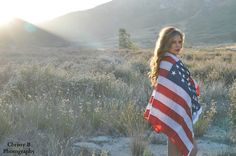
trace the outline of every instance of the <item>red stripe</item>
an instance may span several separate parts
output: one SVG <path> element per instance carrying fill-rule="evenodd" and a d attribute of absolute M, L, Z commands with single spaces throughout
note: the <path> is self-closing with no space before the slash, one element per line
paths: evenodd
<path fill-rule="evenodd" d="M 144 119 L 146 120 L 150 120 L 149 119 L 150 110 L 148 109 L 146 109 L 143 115 L 144 115 Z"/>
<path fill-rule="evenodd" d="M 175 131 L 170 127 L 166 124 L 154 116 L 152 115 L 150 115 L 149 120 L 153 127 L 155 131 L 160 132 L 162 132 L 168 136 L 172 142 L 172 143 L 176 145 L 181 153 L 186 156 L 187 156 L 190 151 L 188 151 L 188 150 L 184 143 L 176 132 L 177 131 Z M 192 138 L 190 141 L 193 143 Z"/>
<path fill-rule="evenodd" d="M 198 84 L 195 84 L 194 80 L 190 77 L 190 80 L 189 80 L 192 86 L 193 85 L 194 86 L 196 91 L 196 95 L 199 96 L 200 94 L 200 89 Z"/>
<path fill-rule="evenodd" d="M 176 62 L 171 56 L 166 56 L 162 58 L 162 60 L 167 61 L 173 64 L 177 63 Z"/>
<path fill-rule="evenodd" d="M 149 100 L 149 103 L 152 104 L 154 97 L 152 95 Z"/>
<path fill-rule="evenodd" d="M 191 85 L 195 86 L 195 84 L 192 78 L 190 76 L 189 79 L 190 77 L 189 83 L 190 81 Z"/>
<path fill-rule="evenodd" d="M 196 90 L 196 95 L 199 96 L 200 94 L 200 88 L 198 84 L 195 86 Z"/>
<path fill-rule="evenodd" d="M 169 73 L 169 71 L 161 68 L 158 70 L 158 75 L 160 75 L 166 77 L 167 77 L 167 76 Z"/>
<path fill-rule="evenodd" d="M 180 125 L 181 125 L 186 134 L 190 141 L 192 138 L 192 133 L 190 129 L 188 127 L 182 116 L 177 113 L 161 102 L 157 100 L 154 99 L 152 106 L 159 110 L 170 117 L 171 118 L 173 118 L 171 119 L 175 121 Z"/>
<path fill-rule="evenodd" d="M 176 103 L 183 107 L 190 118 L 191 119 L 192 119 L 191 112 L 191 111 L 188 105 L 184 99 L 180 96 L 167 88 L 164 86 L 160 84 L 158 84 L 156 88 L 155 86 L 155 90 L 160 93 L 164 95 L 172 100 Z"/>

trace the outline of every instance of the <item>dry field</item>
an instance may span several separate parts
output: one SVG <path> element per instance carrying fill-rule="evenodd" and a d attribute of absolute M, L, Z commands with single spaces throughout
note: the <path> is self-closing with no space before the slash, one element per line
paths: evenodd
<path fill-rule="evenodd" d="M 149 125 L 144 121 L 142 115 L 152 90 L 150 83 L 147 77 L 149 59 L 152 54 L 152 49 L 140 49 L 135 51 L 107 49 L 80 49 L 71 47 L 67 48 L 12 48 L 8 49 L 0 49 L 0 150 L 0 155 L 3 155 L 4 149 L 9 148 L 7 143 L 17 143 L 19 144 L 30 143 L 29 149 L 34 151 L 34 156 L 54 156 L 93 155 L 112 155 L 107 151 L 102 150 L 100 151 L 92 152 L 85 148 L 80 148 L 80 150 L 73 149 L 75 143 L 88 138 L 99 136 L 110 136 L 114 138 L 125 137 L 131 137 L 130 146 L 130 154 L 137 156 L 146 155 L 146 156 L 159 154 L 152 154 L 149 144 L 154 144 L 157 146 L 165 144 L 161 139 L 150 139 L 151 130 Z M 229 147 L 217 153 L 218 156 L 236 155 L 236 133 L 236 52 L 233 45 L 229 47 L 185 48 L 180 56 L 185 64 L 189 67 L 192 75 L 200 85 L 201 92 L 200 101 L 203 107 L 203 112 L 198 122 L 195 126 L 195 133 L 198 139 L 211 142 L 219 143 L 223 143 Z M 12 150 L 18 151 L 22 151 L 23 147 L 11 147 Z M 5 155 L 19 155 L 17 153 Z"/>

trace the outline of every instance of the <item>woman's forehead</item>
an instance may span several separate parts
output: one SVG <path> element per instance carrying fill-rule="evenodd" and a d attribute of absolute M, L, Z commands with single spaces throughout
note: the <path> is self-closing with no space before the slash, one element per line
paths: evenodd
<path fill-rule="evenodd" d="M 173 40 L 182 40 L 181 36 L 180 35 L 176 35 L 171 38 Z"/>

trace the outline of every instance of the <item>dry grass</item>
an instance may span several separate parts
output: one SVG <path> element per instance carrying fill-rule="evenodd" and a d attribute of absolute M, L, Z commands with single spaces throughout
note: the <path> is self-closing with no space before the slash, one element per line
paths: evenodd
<path fill-rule="evenodd" d="M 74 48 L 63 49 L 64 48 L 44 48 L 39 49 L 33 49 L 10 51 L 3 51 L 0 55 L 0 89 L 0 135 L 1 147 L 5 146 L 7 141 L 14 139 L 19 141 L 26 140 L 30 140 L 40 156 L 48 152 L 54 155 L 77 155 L 70 146 L 73 142 L 73 138 L 81 136 L 101 135 L 113 135 L 134 136 L 145 133 L 149 128 L 143 119 L 143 112 L 151 92 L 150 82 L 147 77 L 149 59 L 152 54 L 152 49 L 140 50 L 136 52 L 108 50 L 110 51 L 90 50 L 81 51 Z M 196 131 L 201 137 L 212 124 L 221 125 L 221 128 L 227 129 L 230 124 L 227 119 L 234 119 L 235 112 L 228 113 L 229 105 L 234 111 L 235 96 L 228 96 L 229 91 L 234 95 L 235 89 L 232 85 L 236 76 L 236 68 L 235 70 L 236 57 L 236 53 L 222 49 L 185 49 L 181 56 L 185 64 L 189 67 L 193 77 L 199 82 L 201 89 L 201 95 L 200 100 L 204 107 L 202 116 L 197 125 Z M 138 140 L 133 142 L 133 153 L 142 153 L 151 154 L 145 149 L 145 145 Z M 18 136 L 24 136 L 22 139 Z"/>

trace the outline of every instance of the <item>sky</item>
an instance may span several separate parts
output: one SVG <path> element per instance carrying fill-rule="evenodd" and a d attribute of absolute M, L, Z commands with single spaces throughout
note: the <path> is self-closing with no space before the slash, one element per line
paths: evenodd
<path fill-rule="evenodd" d="M 27 21 L 35 24 L 50 20 L 56 17 L 75 11 L 79 11 L 89 9 L 107 2 L 112 1 L 110 0 L 0 0 L 0 24 L 5 24 L 9 22 L 15 17 L 23 19 Z"/>

